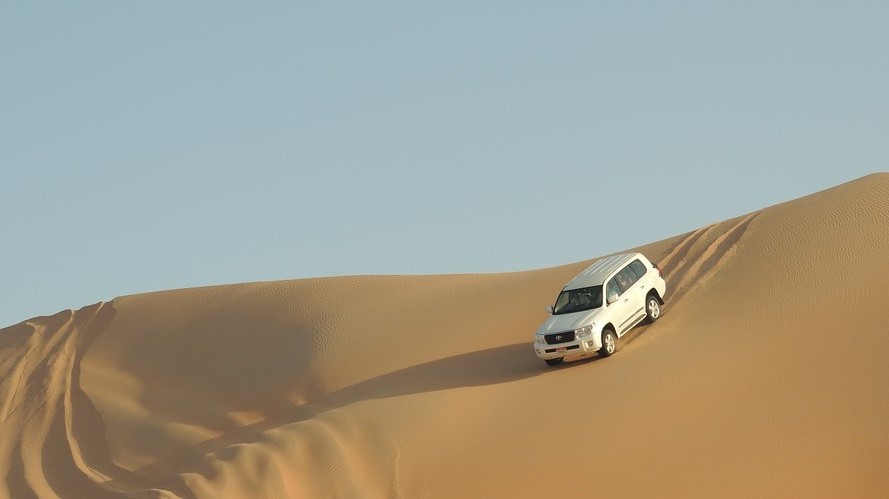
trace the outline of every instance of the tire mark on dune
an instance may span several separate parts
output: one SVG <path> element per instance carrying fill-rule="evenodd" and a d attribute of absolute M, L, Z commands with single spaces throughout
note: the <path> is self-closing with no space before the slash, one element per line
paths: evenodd
<path fill-rule="evenodd" d="M 668 253 L 664 258 L 662 258 L 659 264 L 664 273 L 665 277 L 669 277 L 675 273 L 685 265 L 687 256 L 692 248 L 704 235 L 708 233 L 714 228 L 716 224 L 714 224 L 689 233 L 672 249 Z"/>
<path fill-rule="evenodd" d="M 4 383 L 0 387 L 0 391 L 3 395 L 2 417 L 6 420 L 21 404 L 21 399 L 18 395 L 22 386 L 27 373 L 33 373 L 36 369 L 35 365 L 41 357 L 43 353 L 34 353 L 41 349 L 46 351 L 48 346 L 44 340 L 44 326 L 30 322 L 26 322 L 5 330 L 1 347 L 5 350 L 18 349 L 24 351 L 15 356 L 10 356 L 0 361 Z M 67 327 L 70 322 L 70 310 L 45 319 L 49 321 L 57 321 L 58 324 L 45 326 L 60 329 Z M 10 378 L 15 378 L 15 383 L 9 383 Z M 61 321 L 62 316 L 68 317 Z"/>
<path fill-rule="evenodd" d="M 736 246 L 747 231 L 750 224 L 758 217 L 761 212 L 755 212 L 748 215 L 715 240 L 707 249 L 702 256 L 703 259 L 698 261 L 695 271 L 702 275 L 711 273 L 710 271 L 722 267 L 730 254 L 730 250 Z"/>
<path fill-rule="evenodd" d="M 0 467 L 6 475 L 0 485 L 0 492 L 9 497 L 35 496 L 34 489 L 45 486 L 41 479 L 43 473 L 39 453 L 39 441 L 45 437 L 40 423 L 44 418 L 40 415 L 45 414 L 51 386 L 50 374 L 52 363 L 50 356 L 56 347 L 59 337 L 66 334 L 74 312 L 67 311 L 41 320 L 43 324 L 28 322 L 4 331 L 2 345 L 4 354 L 10 355 L 3 360 L 15 359 L 11 362 L 4 362 L 3 381 L 0 385 L 0 393 L 4 394 L 3 424 L 0 428 L 3 452 L 0 456 Z M 37 455 L 35 460 L 32 442 L 38 440 Z M 55 332 L 47 338 L 47 330 Z"/>
<path fill-rule="evenodd" d="M 26 477 L 20 435 L 20 425 L 15 423 L 23 419 L 18 411 L 22 405 L 18 402 L 25 397 L 21 397 L 21 380 L 24 379 L 25 366 L 29 357 L 27 348 L 24 344 L 25 354 L 8 357 L 3 361 L 12 359 L 16 362 L 2 362 L 0 368 L 0 393 L 3 397 L 2 416 L 2 424 L 0 424 L 0 472 L 3 476 L 0 480 L 0 497 L 19 497 L 26 498 L 37 497 L 31 490 Z M 1 349 L 4 353 L 15 350 L 16 345 L 10 345 L 12 337 L 34 332 L 25 324 L 13 328 L 3 330 Z"/>
<path fill-rule="evenodd" d="M 101 302 L 77 311 L 68 311 L 11 328 L 11 337 L 4 336 L 1 343 L 4 355 L 3 372 L 15 375 L 4 376 L 0 384 L 0 392 L 3 396 L 3 423 L 0 429 L 0 468 L 5 476 L 0 483 L 0 496 L 19 497 L 48 496 L 79 497 L 117 497 L 123 493 L 133 496 L 158 497 L 158 491 L 151 491 L 131 473 L 114 465 L 108 456 L 102 419 L 80 387 L 80 362 L 89 345 L 108 325 L 115 314 L 112 306 Z M 130 486 L 122 489 L 108 485 L 112 479 Z"/>
<path fill-rule="evenodd" d="M 666 278 L 670 280 L 673 288 L 673 301 L 677 301 L 698 284 L 708 279 L 711 274 L 727 263 L 731 256 L 732 249 L 736 247 L 752 222 L 758 217 L 761 211 L 757 211 L 745 216 L 740 220 L 723 229 L 724 222 L 712 225 L 704 229 L 700 230 L 694 241 L 686 245 L 685 255 L 681 257 L 678 263 L 666 273 Z M 710 241 L 707 245 L 701 249 L 702 244 Z M 694 248 L 698 242 L 702 243 L 698 248 Z"/>
<path fill-rule="evenodd" d="M 0 378 L 6 381 L 0 387 L 0 396 L 2 396 L 2 405 L 0 405 L 0 422 L 4 423 L 21 407 L 22 403 L 16 403 L 20 399 L 19 395 L 26 377 L 25 374 L 28 370 L 28 365 L 36 347 L 36 342 L 28 342 L 27 349 L 24 353 L 16 357 L 9 357 L 0 363 Z M 30 328 L 23 333 L 28 336 L 39 334 L 37 328 L 29 322 L 20 326 L 19 329 Z M 18 334 L 18 331 L 6 331 L 7 335 Z M 10 348 L 8 341 L 4 341 L 3 348 Z"/>
<path fill-rule="evenodd" d="M 19 436 L 15 437 L 15 450 L 18 454 L 10 457 L 21 463 L 25 480 L 13 480 L 17 488 L 10 491 L 13 496 L 31 494 L 44 495 L 72 491 L 87 492 L 90 472 L 88 468 L 75 472 L 71 469 L 72 453 L 69 449 L 62 449 L 70 445 L 70 437 L 64 434 L 64 423 L 73 416 L 64 406 L 64 401 L 70 389 L 72 364 L 83 331 L 102 308 L 100 304 L 79 312 L 65 311 L 65 321 L 60 324 L 55 321 L 63 314 L 58 314 L 41 324 L 37 322 L 28 324 L 33 329 L 27 341 L 27 349 L 16 368 L 28 382 L 17 387 L 10 403 L 13 408 L 6 414 L 8 427 L 19 429 Z M 91 494 L 102 494 L 91 490 Z M 63 481 L 57 478 L 63 474 Z"/>
<path fill-rule="evenodd" d="M 712 226 L 703 227 L 685 234 L 684 234 L 680 240 L 668 250 L 666 255 L 660 261 L 661 267 L 665 267 L 671 265 L 676 258 L 681 259 L 687 254 L 690 247 L 704 232 Z"/>

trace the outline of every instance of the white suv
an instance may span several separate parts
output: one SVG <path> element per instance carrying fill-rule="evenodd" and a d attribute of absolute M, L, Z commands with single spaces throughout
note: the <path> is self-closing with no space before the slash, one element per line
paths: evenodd
<path fill-rule="evenodd" d="M 552 315 L 536 331 L 534 346 L 536 354 L 550 366 L 560 364 L 566 356 L 581 356 L 598 352 L 602 357 L 612 355 L 616 350 L 616 341 L 644 319 L 653 322 L 660 317 L 666 286 L 659 269 L 640 253 L 629 253 L 610 256 L 597 261 L 571 280 L 559 294 L 555 304 L 547 308 Z"/>

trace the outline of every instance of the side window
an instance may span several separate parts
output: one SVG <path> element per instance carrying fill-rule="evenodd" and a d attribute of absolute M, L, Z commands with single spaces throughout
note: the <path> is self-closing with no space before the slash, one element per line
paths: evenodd
<path fill-rule="evenodd" d="M 647 268 L 640 260 L 636 259 L 629 265 L 634 271 L 639 279 L 647 273 Z"/>
<path fill-rule="evenodd" d="M 631 263 L 620 272 L 625 274 L 630 281 L 631 285 L 638 281 L 642 274 L 637 273 Z"/>
<path fill-rule="evenodd" d="M 613 295 L 621 295 L 622 291 L 619 286 L 617 280 L 617 275 L 607 283 L 606 288 L 606 300 Z"/>
<path fill-rule="evenodd" d="M 624 292 L 630 288 L 634 284 L 636 280 L 635 275 L 629 266 L 627 266 L 618 273 L 615 278 L 622 292 Z"/>

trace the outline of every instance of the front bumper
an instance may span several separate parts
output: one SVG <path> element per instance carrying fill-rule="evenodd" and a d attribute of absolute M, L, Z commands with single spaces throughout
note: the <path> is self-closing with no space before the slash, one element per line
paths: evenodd
<path fill-rule="evenodd" d="M 572 341 L 555 344 L 548 344 L 544 341 L 535 341 L 534 346 L 536 355 L 541 359 L 546 360 L 571 356 L 589 355 L 597 352 L 601 347 L 601 343 L 595 338 L 599 335 L 594 334 L 586 337 L 576 339 Z"/>

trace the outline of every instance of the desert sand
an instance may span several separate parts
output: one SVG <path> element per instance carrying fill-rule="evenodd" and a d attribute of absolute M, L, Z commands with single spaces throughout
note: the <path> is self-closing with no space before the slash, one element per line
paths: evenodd
<path fill-rule="evenodd" d="M 561 286 L 594 259 L 550 269 L 500 274 L 421 276 L 363 276 L 293 280 L 145 293 L 36 318 L 0 331 L 0 497 L 364 498 L 549 497 L 889 497 L 889 298 L 889 174 L 878 174 L 638 248 L 662 267 L 668 287 L 663 317 L 653 325 L 637 327 L 610 359 L 587 358 L 550 369 L 532 353 L 532 336 Z"/>

